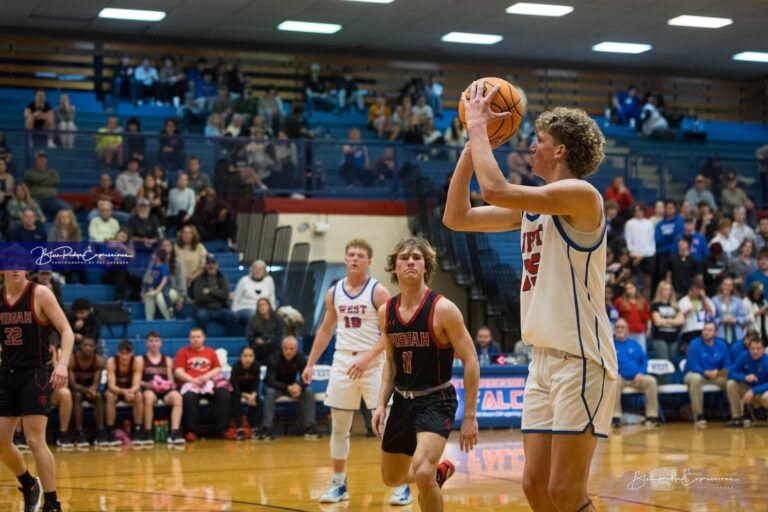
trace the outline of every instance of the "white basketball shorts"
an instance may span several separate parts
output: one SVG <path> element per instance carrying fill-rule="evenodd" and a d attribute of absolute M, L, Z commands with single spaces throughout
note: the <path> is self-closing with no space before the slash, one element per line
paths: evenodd
<path fill-rule="evenodd" d="M 326 393 L 325 405 L 332 408 L 356 411 L 360 408 L 361 397 L 365 402 L 366 407 L 372 410 L 376 409 L 381 382 L 384 360 L 383 355 L 375 361 L 371 361 L 365 373 L 359 379 L 351 379 L 348 374 L 349 367 L 360 357 L 359 353 L 337 350 L 334 355 L 333 361 Z"/>

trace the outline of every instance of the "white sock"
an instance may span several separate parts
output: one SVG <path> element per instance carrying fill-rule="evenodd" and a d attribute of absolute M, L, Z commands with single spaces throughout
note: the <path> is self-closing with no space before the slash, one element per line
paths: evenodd
<path fill-rule="evenodd" d="M 345 483 L 346 479 L 346 474 L 347 473 L 343 472 L 338 473 L 334 472 L 333 475 L 333 481 L 337 483 L 341 484 Z"/>

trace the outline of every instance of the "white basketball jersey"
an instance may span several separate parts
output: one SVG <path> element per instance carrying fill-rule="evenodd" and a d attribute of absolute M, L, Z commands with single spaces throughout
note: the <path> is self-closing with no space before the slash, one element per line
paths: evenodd
<path fill-rule="evenodd" d="M 356 296 L 350 296 L 345 288 L 346 278 L 336 283 L 334 290 L 334 307 L 337 315 L 336 338 L 335 346 L 337 350 L 360 351 L 366 351 L 371 349 L 378 339 L 380 335 L 377 310 L 374 304 L 374 290 L 378 281 L 370 277 L 363 288 Z"/>
<path fill-rule="evenodd" d="M 523 272 L 521 282 L 521 334 L 525 344 L 563 351 L 589 359 L 604 367 L 614 379 L 619 374 L 611 327 L 604 305 L 606 256 L 605 220 L 591 233 L 580 232 L 558 216 L 524 214 L 521 226 L 521 248 L 523 260 Z"/>

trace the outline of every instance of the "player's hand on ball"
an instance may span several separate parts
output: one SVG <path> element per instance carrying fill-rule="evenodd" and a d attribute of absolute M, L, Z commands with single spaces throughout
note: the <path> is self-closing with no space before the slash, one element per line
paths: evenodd
<path fill-rule="evenodd" d="M 66 365 L 58 364 L 54 369 L 52 373 L 50 381 L 53 389 L 57 389 L 62 387 L 66 385 L 68 381 L 68 371 Z"/>
<path fill-rule="evenodd" d="M 491 107 L 494 98 L 500 89 L 499 85 L 495 86 L 483 97 L 483 82 L 479 80 L 474 82 L 469 86 L 470 97 L 468 98 L 462 93 L 460 97 L 465 109 L 466 122 L 468 128 L 475 126 L 487 126 L 490 122 L 510 117 L 511 112 L 492 112 Z"/>
<path fill-rule="evenodd" d="M 375 435 L 380 439 L 383 435 L 384 428 L 385 424 L 385 419 L 386 411 L 384 407 L 377 407 L 372 418 L 371 423 L 371 427 Z"/>
<path fill-rule="evenodd" d="M 350 366 L 348 371 L 348 375 L 352 380 L 362 377 L 362 376 L 368 368 L 369 362 L 365 357 L 358 357 Z"/>
<path fill-rule="evenodd" d="M 465 452 L 471 451 L 478 442 L 478 424 L 476 418 L 465 417 L 462 422 L 460 433 L 460 449 Z"/>

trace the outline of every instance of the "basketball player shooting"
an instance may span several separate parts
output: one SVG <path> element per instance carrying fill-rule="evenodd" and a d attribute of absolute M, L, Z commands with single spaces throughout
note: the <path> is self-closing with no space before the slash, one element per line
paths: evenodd
<path fill-rule="evenodd" d="M 459 160 L 449 187 L 443 223 L 450 229 L 462 231 L 496 232 L 520 229 L 523 263 L 521 286 L 521 330 L 523 342 L 534 347 L 524 397 L 522 428 L 525 456 L 523 490 L 533 511 L 581 512 L 595 510 L 587 493 L 589 470 L 598 437 L 608 437 L 618 365 L 610 325 L 604 307 L 606 239 L 602 197 L 597 190 L 583 179 L 595 173 L 604 157 L 604 138 L 595 122 L 579 109 L 557 108 L 541 114 L 535 124 L 537 139 L 530 149 L 534 173 L 546 182 L 541 188 L 507 184 L 492 152 L 493 148 L 487 134 L 487 124 L 511 114 L 491 112 L 490 105 L 499 88 L 495 87 L 484 96 L 479 82 L 472 83 L 468 97 L 462 96 L 470 138 Z M 490 206 L 472 207 L 469 200 L 469 184 L 474 168 L 483 198 Z"/>

